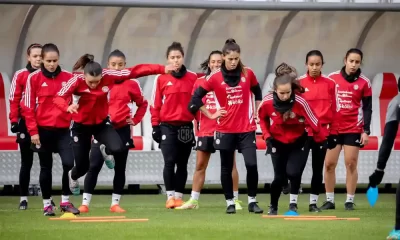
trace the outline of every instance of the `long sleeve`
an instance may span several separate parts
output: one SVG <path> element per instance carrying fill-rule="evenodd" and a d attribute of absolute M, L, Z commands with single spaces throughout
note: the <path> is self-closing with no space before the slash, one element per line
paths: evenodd
<path fill-rule="evenodd" d="M 265 108 L 265 106 L 266 106 L 264 101 L 262 101 L 258 109 L 259 124 L 262 131 L 262 136 L 264 140 L 266 140 L 271 137 L 270 130 L 270 119 Z"/>
<path fill-rule="evenodd" d="M 306 125 L 310 127 L 313 133 L 313 137 L 316 142 L 321 142 L 325 140 L 327 138 L 324 135 L 323 131 L 320 131 L 320 123 L 318 119 L 313 111 L 305 99 L 297 95 L 296 96 L 296 102 L 298 102 L 301 107 L 302 111 L 302 114 L 305 119 L 305 121 Z"/>
<path fill-rule="evenodd" d="M 370 128 L 372 115 L 372 96 L 362 97 L 362 106 L 364 122 L 364 131 L 369 133 L 370 132 Z"/>
<path fill-rule="evenodd" d="M 70 100 L 73 94 L 78 87 L 79 86 L 79 82 L 82 81 L 81 76 L 83 75 L 75 75 L 69 80 L 65 86 L 61 88 L 61 89 L 53 99 L 53 103 L 60 109 L 66 113 L 69 106 Z"/>
<path fill-rule="evenodd" d="M 108 69 L 103 69 L 102 75 L 103 79 L 104 80 L 112 82 L 128 80 L 128 79 L 144 77 L 146 76 L 160 74 L 164 74 L 165 72 L 165 66 L 157 64 L 141 64 L 122 70 L 121 71 Z"/>
<path fill-rule="evenodd" d="M 151 120 L 152 126 L 158 126 L 160 123 L 160 114 L 162 103 L 162 94 L 160 85 L 160 81 L 159 79 L 160 75 L 158 75 L 155 77 L 152 95 L 150 110 L 151 116 Z"/>
<path fill-rule="evenodd" d="M 137 107 L 138 107 L 136 112 L 132 120 L 135 124 L 141 122 L 147 110 L 148 104 L 147 100 L 144 98 L 142 90 L 140 86 L 140 83 L 135 79 L 131 81 L 133 82 L 132 87 L 132 89 L 130 91 L 130 96 L 132 101 L 136 103 Z"/>
<path fill-rule="evenodd" d="M 20 106 L 24 90 L 24 85 L 20 83 L 22 80 L 24 69 L 23 69 L 16 72 L 13 77 L 10 89 L 9 98 L 10 105 L 10 109 L 9 118 L 11 123 L 15 123 L 19 121 L 18 120 L 20 116 Z"/>
<path fill-rule="evenodd" d="M 28 131 L 31 136 L 38 134 L 38 130 L 37 125 L 35 109 L 36 111 L 36 91 L 37 85 L 35 80 L 37 75 L 33 73 L 28 76 L 28 78 L 26 84 L 24 100 L 23 107 L 24 114 Z"/>
<path fill-rule="evenodd" d="M 398 129 L 399 122 L 397 120 L 395 121 L 387 122 L 385 126 L 384 131 L 382 142 L 379 150 L 377 166 L 378 169 L 384 170 L 386 166 L 388 160 L 392 151 L 392 150 L 396 136 Z"/>
<path fill-rule="evenodd" d="M 339 109 L 338 108 L 337 91 L 336 84 L 332 79 L 333 83 L 333 84 L 330 89 L 331 103 L 332 118 L 332 122 L 330 124 L 330 130 L 329 134 L 332 135 L 337 135 L 338 133 L 338 129 L 337 124 L 338 126 L 338 121 L 335 119 L 339 119 L 335 117 L 338 112 Z"/>

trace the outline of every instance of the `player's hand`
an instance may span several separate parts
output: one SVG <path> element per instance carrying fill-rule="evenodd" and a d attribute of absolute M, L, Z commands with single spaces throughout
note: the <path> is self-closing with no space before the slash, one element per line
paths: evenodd
<path fill-rule="evenodd" d="M 160 126 L 153 126 L 152 135 L 153 140 L 158 143 L 162 142 L 161 141 L 161 131 Z"/>
<path fill-rule="evenodd" d="M 214 120 L 220 117 L 222 117 L 226 116 L 227 112 L 224 108 L 219 108 L 221 109 L 218 109 L 215 113 L 210 116 L 210 119 Z"/>
<path fill-rule="evenodd" d="M 170 73 L 174 71 L 178 71 L 177 67 L 173 66 L 175 65 L 170 64 L 168 65 L 166 65 L 165 68 L 165 72 L 166 74 Z"/>
<path fill-rule="evenodd" d="M 134 122 L 131 118 L 127 118 L 126 121 L 129 125 L 135 126 L 138 124 Z"/>
<path fill-rule="evenodd" d="M 70 114 L 74 113 L 78 113 L 78 111 L 79 105 L 77 104 L 72 104 L 67 108 L 67 112 L 72 113 Z"/>
<path fill-rule="evenodd" d="M 373 174 L 372 173 L 369 177 L 369 186 L 374 188 L 381 183 L 384 176 L 384 170 L 380 170 L 376 169 Z"/>
<path fill-rule="evenodd" d="M 34 134 L 36 135 L 32 135 L 31 138 L 31 142 L 36 145 L 40 145 L 40 143 L 39 134 Z"/>
<path fill-rule="evenodd" d="M 17 133 L 19 131 L 19 127 L 17 122 L 12 122 L 11 125 L 11 132 L 13 133 Z"/>
<path fill-rule="evenodd" d="M 259 119 L 258 114 L 254 114 L 253 118 L 254 118 L 256 124 L 259 124 L 260 123 Z"/>
<path fill-rule="evenodd" d="M 368 144 L 369 140 L 369 138 L 368 134 L 364 133 L 361 134 L 360 143 L 360 147 L 363 147 Z"/>

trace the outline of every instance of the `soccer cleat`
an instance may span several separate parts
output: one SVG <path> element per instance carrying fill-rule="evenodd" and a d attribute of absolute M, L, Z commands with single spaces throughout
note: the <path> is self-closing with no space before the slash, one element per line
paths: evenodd
<path fill-rule="evenodd" d="M 175 199 L 174 207 L 176 208 L 177 207 L 181 207 L 184 203 L 185 202 L 181 199 Z"/>
<path fill-rule="evenodd" d="M 89 211 L 89 207 L 86 205 L 81 205 L 78 209 L 80 213 L 88 213 Z"/>
<path fill-rule="evenodd" d="M 122 208 L 121 208 L 119 204 L 114 204 L 114 205 L 110 207 L 110 212 L 115 213 L 124 213 L 127 211 L 125 210 Z"/>
<path fill-rule="evenodd" d="M 171 198 L 167 200 L 166 203 L 166 207 L 167 209 L 171 209 L 175 208 L 175 199 L 173 198 Z"/>
<path fill-rule="evenodd" d="M 193 209 L 198 209 L 199 207 L 198 200 L 190 199 L 181 206 L 179 207 L 174 208 L 178 210 Z"/>
<path fill-rule="evenodd" d="M 390 240 L 400 240 L 400 230 L 392 230 L 389 234 L 387 238 L 385 239 Z"/>
<path fill-rule="evenodd" d="M 298 207 L 296 203 L 290 203 L 289 206 L 289 211 L 292 211 L 297 213 L 298 209 Z"/>
<path fill-rule="evenodd" d="M 101 144 L 100 147 L 100 151 L 105 161 L 106 166 L 110 169 L 113 169 L 115 166 L 115 161 L 113 155 L 107 155 L 106 151 L 105 150 L 106 148 L 104 144 Z"/>
<path fill-rule="evenodd" d="M 334 210 L 335 208 L 335 204 L 329 201 L 325 201 L 321 207 L 319 208 L 322 210 Z"/>
<path fill-rule="evenodd" d="M 236 212 L 236 211 L 234 203 L 233 205 L 229 205 L 226 210 L 226 213 L 229 214 L 235 214 Z"/>
<path fill-rule="evenodd" d="M 70 189 L 74 196 L 75 195 L 79 195 L 80 193 L 80 189 L 78 180 L 73 180 L 71 176 L 72 171 L 71 169 L 68 173 L 69 181 L 69 185 Z"/>
<path fill-rule="evenodd" d="M 268 213 L 268 215 L 278 215 L 278 208 L 277 207 L 269 206 Z"/>
<path fill-rule="evenodd" d="M 235 205 L 236 210 L 242 210 L 243 209 L 241 205 L 242 201 L 241 201 L 237 199 L 235 201 L 234 199 Z"/>
<path fill-rule="evenodd" d="M 51 205 L 44 207 L 43 214 L 45 216 L 55 216 L 54 209 L 53 211 L 53 206 Z"/>
<path fill-rule="evenodd" d="M 310 204 L 309 207 L 309 212 L 321 212 L 321 209 L 318 208 L 316 204 Z"/>
<path fill-rule="evenodd" d="M 350 211 L 355 210 L 354 205 L 355 207 L 355 204 L 351 202 L 347 202 L 343 205 L 345 206 L 345 210 L 349 210 Z"/>
<path fill-rule="evenodd" d="M 27 210 L 28 206 L 28 202 L 25 200 L 24 200 L 20 202 L 19 206 L 19 210 Z"/>
<path fill-rule="evenodd" d="M 248 204 L 248 211 L 251 213 L 259 214 L 263 213 L 263 209 L 260 208 L 257 204 L 257 202 L 252 202 Z"/>
<path fill-rule="evenodd" d="M 80 211 L 76 208 L 75 208 L 73 204 L 69 202 L 63 202 L 65 203 L 60 203 L 60 210 L 61 212 L 65 212 L 68 213 L 66 212 L 73 213 L 75 215 L 81 214 L 80 213 Z"/>
<path fill-rule="evenodd" d="M 51 205 L 52 205 L 54 210 L 57 210 L 57 207 L 53 200 L 51 198 Z"/>

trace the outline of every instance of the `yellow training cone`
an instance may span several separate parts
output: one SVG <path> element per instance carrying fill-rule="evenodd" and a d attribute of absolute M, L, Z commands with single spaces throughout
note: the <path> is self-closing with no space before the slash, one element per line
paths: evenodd
<path fill-rule="evenodd" d="M 64 214 L 59 217 L 61 218 L 77 218 L 77 216 L 72 213 L 64 213 Z"/>

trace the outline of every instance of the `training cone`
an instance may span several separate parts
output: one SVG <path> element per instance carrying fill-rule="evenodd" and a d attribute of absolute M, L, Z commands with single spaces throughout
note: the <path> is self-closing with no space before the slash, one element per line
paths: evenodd
<path fill-rule="evenodd" d="M 77 218 L 77 216 L 72 213 L 64 213 L 64 214 L 59 217 L 61 218 Z"/>
<path fill-rule="evenodd" d="M 367 199 L 371 207 L 374 207 L 378 199 L 379 194 L 378 189 L 377 187 L 369 187 L 369 189 L 367 191 L 366 196 L 367 194 Z"/>
<path fill-rule="evenodd" d="M 285 216 L 299 216 L 299 214 L 297 212 L 290 210 L 283 215 Z"/>

